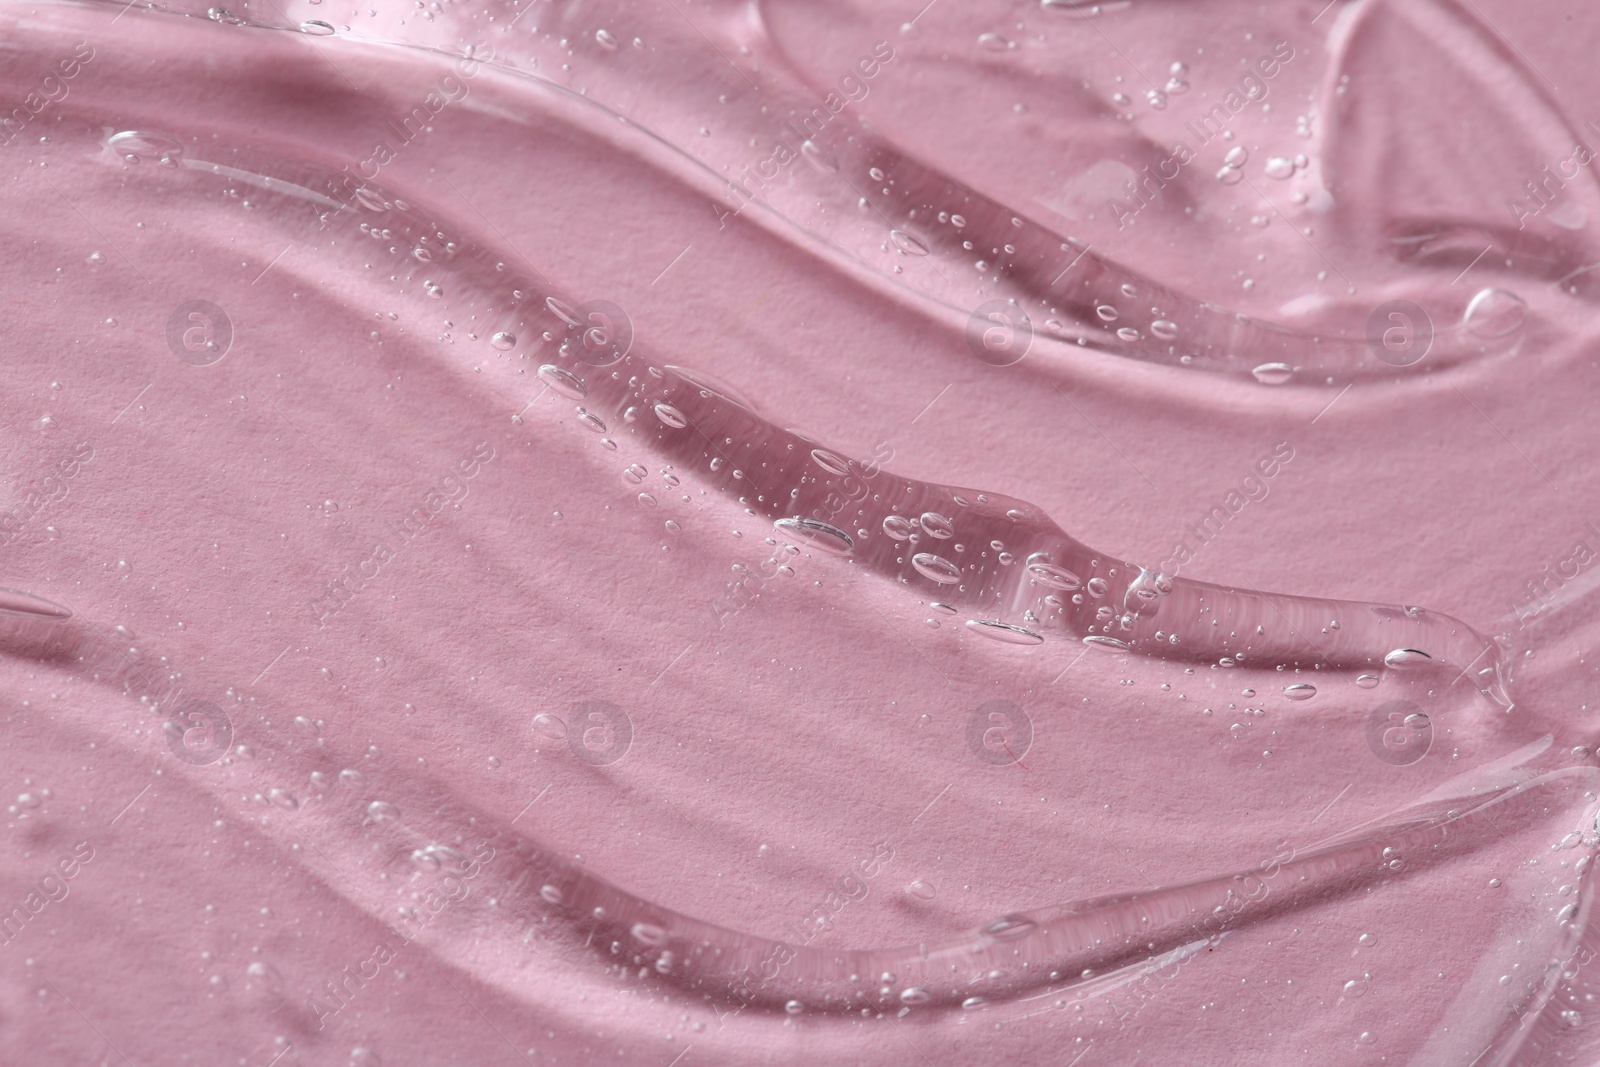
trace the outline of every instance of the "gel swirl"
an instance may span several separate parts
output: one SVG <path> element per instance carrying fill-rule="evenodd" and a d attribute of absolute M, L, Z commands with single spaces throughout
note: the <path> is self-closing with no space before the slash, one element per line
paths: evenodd
<path fill-rule="evenodd" d="M 709 1000 L 753 1034 L 800 1022 L 847 1050 L 865 1025 L 1070 1016 L 1112 1002 L 1139 1014 L 1164 986 L 1250 935 L 1316 923 L 1370 899 L 1414 902 L 1437 890 L 1439 872 L 1536 852 L 1547 864 L 1516 867 L 1517 910 L 1465 986 L 1502 996 L 1490 1010 L 1465 993 L 1406 1041 L 1417 1062 L 1557 1063 L 1577 1039 L 1569 1014 L 1589 995 L 1596 774 L 1589 748 L 1511 636 L 1492 640 L 1450 615 L 1400 604 L 1319 598 L 1174 577 L 1089 547 L 1037 505 L 1004 492 L 912 478 L 768 416 L 603 294 L 549 281 L 577 273 L 566 253 L 508 237 L 463 194 L 464 207 L 397 177 L 349 181 L 351 162 L 319 134 L 280 124 L 244 136 L 249 108 L 188 117 L 170 100 L 118 99 L 145 67 L 97 41 L 96 74 L 54 105 L 47 166 L 18 174 L 41 199 L 110 187 L 148 211 L 237 197 L 286 256 L 315 255 L 315 281 L 286 259 L 282 318 L 370 318 L 378 293 L 420 326 L 367 352 L 315 351 L 311 380 L 331 383 L 362 362 L 431 383 L 450 380 L 403 355 L 436 345 L 450 373 L 485 382 L 437 397 L 440 425 L 494 415 L 500 446 L 601 453 L 631 487 L 648 464 L 708 522 L 738 521 L 817 578 L 888 611 L 961 618 L 948 686 L 995 692 L 1012 683 L 1065 720 L 1076 706 L 1027 672 L 1183 688 L 1218 706 L 1242 686 L 1318 698 L 1296 714 L 1304 728 L 1360 732 L 1370 685 L 1418 710 L 1469 757 L 1428 780 L 1366 777 L 1382 807 L 1310 820 L 1295 840 L 1242 859 L 1218 851 L 1203 872 L 1150 851 L 1114 892 L 1009 886 L 1015 903 L 959 933 L 930 920 L 928 935 L 852 949 L 787 942 L 630 889 L 634 877 L 570 855 L 584 828 L 545 819 L 538 794 L 520 811 L 474 793 L 431 747 L 405 748 L 411 704 L 385 718 L 339 721 L 340 701 L 366 701 L 360 682 L 314 695 L 266 676 L 305 636 L 258 664 L 195 653 L 177 630 L 147 640 L 116 624 L 137 598 L 86 588 L 50 563 L 51 535 L 31 527 L 0 604 L 0 640 L 28 695 L 20 708 L 146 760 L 176 755 L 185 766 L 163 772 L 206 816 L 249 802 L 250 826 L 317 881 L 319 895 L 388 930 L 398 901 L 410 931 L 446 886 L 429 961 L 483 983 L 454 989 L 474 1012 L 486 988 L 532 1003 L 534 976 L 483 962 L 522 952 L 579 982 L 624 986 L 673 1010 Z M 1220 389 L 1257 391 L 1246 375 L 1274 361 L 1318 385 L 1391 374 L 1363 338 L 1285 331 L 1162 286 L 899 150 L 852 116 L 828 128 L 791 184 L 755 205 L 750 218 L 844 276 L 962 331 L 967 307 L 994 298 L 1065 326 L 1059 348 L 1093 348 L 1138 361 L 1221 371 Z M 727 164 L 694 158 L 637 111 L 529 78 L 514 55 L 474 74 L 471 114 L 511 139 L 605 143 L 618 160 L 644 158 L 696 189 Z M 310 44 L 229 13 L 171 31 L 168 58 L 196 40 L 231 56 L 255 36 L 276 38 L 264 64 L 300 53 L 383 87 L 317 100 L 335 118 L 360 113 L 365 98 L 434 82 L 456 59 L 357 40 Z M 560 603 L 559 560 L 530 535 L 526 557 L 421 566 L 474 590 L 415 625 L 493 647 L 520 669 L 553 621 L 474 602 L 498 572 Z M 314 1047 L 368 1004 L 365 955 L 355 976 L 288 987 L 266 964 L 246 970 L 252 1012 L 275 1016 L 291 1043 Z M 313 453 L 341 478 L 345 457 L 322 446 L 360 438 L 359 404 L 331 389 L 323 407 L 295 408 L 252 366 L 227 388 L 281 418 L 279 447 Z M 339 587 L 352 609 L 316 619 L 386 671 L 393 644 L 422 660 L 431 636 L 418 630 L 371 649 L 353 634 L 391 610 L 378 603 L 390 555 L 363 554 Z M 806 85 L 755 12 L 725 37 L 762 48 L 765 81 L 732 125 L 798 104 Z M 494 723 L 518 698 L 476 690 L 478 665 L 444 657 L 427 665 L 459 677 L 441 719 Z M 1444 332 L 1426 370 L 1518 350 L 1522 337 L 1485 337 L 1463 325 Z M 26 46 L 42 56 L 85 25 L 106 33 L 111 14 L 55 11 Z M 453 890 L 477 878 L 467 839 L 478 839 L 510 885 L 487 902 Z M 1007 250 L 974 285 L 947 283 L 971 240 Z M 624 771 L 597 760 L 560 779 L 563 789 L 621 789 Z M 53 687 L 125 717 L 119 727 L 56 700 Z M 438 482 L 458 506 L 489 493 L 453 474 Z M 1145 771 L 1181 780 L 1190 760 L 1169 749 Z M 130 12 L 122 26 L 156 40 L 162 14 Z M 268 589 L 274 571 L 256 554 L 241 588 Z M 1062 254 L 1076 264 L 1069 295 L 1051 295 Z M 591 516 L 596 553 L 611 551 L 617 528 Z M 1103 315 L 1118 293 L 1155 319 Z M 869 675 L 893 658 L 879 647 L 855 649 Z M 923 226 L 940 213 L 962 216 L 964 236 Z M 156 433 L 133 447 L 177 465 Z M 332 517 L 345 486 L 305 508 Z M 865 195 L 839 175 L 882 173 Z M 431 432 L 399 414 L 395 437 Z M 1164 734 L 1186 728 L 1175 715 L 1150 717 Z M 269 483 L 281 473 L 265 463 L 242 477 Z M 1071 868 L 1083 834 L 1050 863 Z M 232 371 L 206 354 L 188 367 Z M 312 567 L 279 562 L 294 582 Z M 602 685 L 613 665 L 584 666 Z M 340 429 L 301 420 L 312 409 Z M 1128 697 L 1129 718 L 1151 714 Z"/>

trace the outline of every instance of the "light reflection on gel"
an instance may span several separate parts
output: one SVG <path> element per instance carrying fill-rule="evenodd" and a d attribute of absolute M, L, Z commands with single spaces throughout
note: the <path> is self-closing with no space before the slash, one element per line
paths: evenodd
<path fill-rule="evenodd" d="M 1590 1056 L 1597 775 L 1587 645 L 1595 575 L 1585 403 L 1594 154 L 1564 101 L 1589 74 L 1501 37 L 1548 20 L 1434 0 L 1272 13 L 1223 4 L 1062 3 L 885 11 L 839 4 L 475 4 L 367 11 L 311 0 L 297 7 L 0 7 L 13 57 L 4 70 L 9 302 L 0 514 L 0 712 L 7 724 L 3 987 L 36 1003 L 0 1042 L 149 1061 L 404 1063 L 447 1032 L 459 1059 L 903 1063 L 908 1042 L 927 1063 L 1174 1060 L 1548 1064 Z M 1430 115 L 1448 104 L 1470 115 L 1471 154 Z"/>

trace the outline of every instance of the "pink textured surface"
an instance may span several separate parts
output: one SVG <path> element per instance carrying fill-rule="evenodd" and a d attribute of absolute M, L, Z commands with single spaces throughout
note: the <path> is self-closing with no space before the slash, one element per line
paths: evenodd
<path fill-rule="evenodd" d="M 768 50 L 743 58 L 753 17 L 745 8 L 536 5 L 508 32 L 512 8 L 340 13 L 330 3 L 283 10 L 382 40 L 493 47 L 496 62 L 579 88 L 691 155 L 761 157 L 714 99 L 785 61 L 788 87 L 829 84 L 882 40 L 895 51 L 852 112 L 913 157 L 1181 292 L 1276 321 L 1360 336 L 1372 306 L 1404 297 L 1452 324 L 1482 287 L 1514 291 L 1528 306 L 1515 351 L 1400 378 L 1269 386 L 1057 344 L 1004 369 L 975 360 L 960 330 L 911 299 L 894 299 L 783 225 L 730 216 L 631 140 L 485 65 L 378 179 L 449 232 L 578 300 L 603 297 L 626 309 L 640 350 L 727 382 L 772 422 L 904 477 L 1023 498 L 1106 557 L 1155 565 L 1280 442 L 1293 456 L 1182 572 L 1184 577 L 1303 596 L 1422 605 L 1509 638 L 1515 711 L 1454 688 L 1430 708 L 1436 738 L 1422 761 L 1398 767 L 1375 758 L 1365 728 L 1376 695 L 1330 673 L 1305 704 L 1283 697 L 1287 676 L 1094 653 L 1060 630 L 1036 648 L 994 644 L 926 606 L 940 594 L 816 552 L 786 553 L 768 520 L 659 453 L 615 411 L 592 433 L 519 348 L 497 352 L 449 274 L 442 304 L 411 279 L 407 250 L 241 178 L 243 147 L 266 174 L 354 164 L 453 69 L 451 59 L 406 48 L 116 10 L 3 7 L 5 93 L 20 100 L 79 39 L 95 49 L 66 92 L 0 151 L 7 256 L 0 257 L 0 507 L 18 519 L 0 550 L 0 583 L 71 607 L 71 623 L 8 622 L 0 657 L 0 907 L 27 913 L 0 946 L 0 1061 L 333 1064 L 1461 1063 L 1587 1063 L 1597 1045 L 1573 939 L 1589 924 L 1587 864 L 1594 818 L 1593 606 L 1587 569 L 1526 627 L 1509 617 L 1543 567 L 1594 554 L 1593 305 L 1553 283 L 1593 258 L 1600 203 L 1587 166 L 1522 231 L 1505 201 L 1572 150 L 1600 75 L 1586 59 L 1595 21 L 1577 6 L 1446 5 L 1138 4 L 1088 20 L 1005 4 L 910 7 L 763 5 Z M 1468 774 L 1509 781 L 1498 761 L 1549 733 L 1561 768 L 1462 850 L 1333 886 L 1240 926 L 1155 982 L 1085 992 L 1066 981 L 987 1006 L 839 1013 L 746 1006 L 589 943 L 541 899 L 527 850 L 544 849 L 658 907 L 761 938 L 785 939 L 820 906 L 835 913 L 812 944 L 872 949 L 954 939 L 1004 913 L 1240 871 L 1375 821 Z M 1102 161 L 1143 166 L 1279 40 L 1295 54 L 1237 122 L 1250 184 L 1222 185 L 1219 138 L 1124 230 L 1084 176 Z M 215 763 L 184 763 L 128 663 L 226 709 L 233 747 Z M 615 763 L 591 766 L 533 721 L 593 699 L 627 709 L 633 743 Z M 999 697 L 1026 707 L 1034 738 L 1020 765 L 983 763 L 965 739 L 972 709 Z M 167 317 L 195 298 L 227 311 L 232 347 L 206 367 L 174 358 Z M 156 129 L 229 173 L 124 160 L 107 136 Z M 1445 216 L 1464 231 L 1462 260 L 1404 261 L 1390 237 Z M 1152 111 L 1142 79 L 1181 59 L 1191 87 Z M 1286 183 L 1262 176 L 1266 158 L 1303 151 L 1313 165 Z M 35 640 L 70 631 L 84 660 L 41 654 Z M 860 900 L 826 904 L 848 873 L 872 868 Z M 1491 24 L 1444 57 L 1447 32 L 1481 16 Z M 353 573 L 365 581 L 335 613 L 327 584 Z M 337 1012 L 325 985 L 367 967 Z M 1518 1001 L 1554 959 L 1554 995 Z M 1494 1037 L 1522 1012 L 1539 1042 Z M 414 538 L 393 528 L 417 506 L 432 516 Z M 401 907 L 433 915 L 403 944 Z M 40 882 L 76 854 L 71 880 Z"/>

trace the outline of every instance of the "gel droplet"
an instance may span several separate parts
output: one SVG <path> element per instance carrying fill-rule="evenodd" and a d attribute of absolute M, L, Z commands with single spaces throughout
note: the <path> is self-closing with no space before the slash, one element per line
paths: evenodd
<path fill-rule="evenodd" d="M 582 400 L 587 396 L 587 387 L 583 380 L 564 368 L 551 364 L 545 364 L 538 369 L 537 376 L 554 391 L 571 399 Z"/>
<path fill-rule="evenodd" d="M 1023 915 L 1017 914 L 1006 914 L 982 926 L 979 931 L 981 935 L 999 940 L 1011 940 L 1023 937 L 1037 928 L 1037 923 Z"/>
<path fill-rule="evenodd" d="M 778 530 L 795 538 L 805 545 L 833 555 L 849 555 L 853 550 L 855 541 L 844 531 L 824 521 L 803 517 L 794 517 L 777 520 L 774 525 Z"/>
<path fill-rule="evenodd" d="M 939 584 L 954 584 L 960 582 L 960 569 L 954 564 L 940 556 L 930 553 L 917 553 L 912 558 L 913 567 L 923 576 Z"/>
<path fill-rule="evenodd" d="M 395 805 L 382 801 L 372 801 L 367 808 L 367 816 L 372 822 L 380 823 L 398 820 L 400 814 Z"/>
<path fill-rule="evenodd" d="M 1092 648 L 1108 651 L 1128 651 L 1131 646 L 1124 642 L 1108 636 L 1098 635 L 1089 635 L 1082 638 L 1082 643 Z"/>
<path fill-rule="evenodd" d="M 1025 569 L 1029 577 L 1040 584 L 1053 589 L 1068 591 L 1079 589 L 1082 583 L 1077 575 L 1066 569 L 1055 565 L 1036 554 L 1028 560 Z"/>
<path fill-rule="evenodd" d="M 666 930 L 660 926 L 643 922 L 633 924 L 630 930 L 630 935 L 636 940 L 650 947 L 659 947 L 668 941 L 668 935 Z"/>
<path fill-rule="evenodd" d="M 811 453 L 813 461 L 831 474 L 839 476 L 844 476 L 849 474 L 848 462 L 833 453 L 822 449 L 814 449 Z"/>
<path fill-rule="evenodd" d="M 1280 385 L 1286 383 L 1292 378 L 1294 371 L 1290 365 L 1280 362 L 1271 362 L 1256 366 L 1252 371 L 1252 375 L 1258 382 L 1268 385 Z"/>
<path fill-rule="evenodd" d="M 1267 177 L 1276 180 L 1285 180 L 1292 177 L 1296 172 L 1296 164 L 1292 159 L 1279 156 L 1269 157 L 1265 164 L 1264 170 Z"/>
<path fill-rule="evenodd" d="M 900 515 L 890 515 L 885 517 L 882 523 L 882 529 L 887 536 L 897 541 L 905 541 L 910 537 L 913 531 L 911 521 Z"/>
<path fill-rule="evenodd" d="M 1002 643 L 1020 645 L 1038 645 L 1044 643 L 1044 637 L 1040 634 L 1022 627 L 997 621 L 977 620 L 967 620 L 966 627 L 976 634 Z"/>
<path fill-rule="evenodd" d="M 1521 298 L 1507 291 L 1494 288 L 1485 288 L 1477 293 L 1468 304 L 1463 320 L 1469 331 L 1476 336 L 1486 338 L 1497 338 L 1507 336 L 1522 327 L 1526 316 L 1526 305 Z"/>
<path fill-rule="evenodd" d="M 812 140 L 802 142 L 800 151 L 803 158 L 817 171 L 825 174 L 836 173 L 840 170 L 840 165 L 837 159 L 829 150 Z"/>
<path fill-rule="evenodd" d="M 916 256 L 927 256 L 930 248 L 917 238 L 902 230 L 896 229 L 891 231 L 891 240 L 900 251 L 906 254 Z"/>

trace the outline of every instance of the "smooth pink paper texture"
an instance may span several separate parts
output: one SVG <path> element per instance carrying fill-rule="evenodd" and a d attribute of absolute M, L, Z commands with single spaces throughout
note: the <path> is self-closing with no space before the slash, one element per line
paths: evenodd
<path fill-rule="evenodd" d="M 0 6 L 5 325 L 0 366 L 0 786 L 0 1061 L 49 1063 L 428 1064 L 1565 1064 L 1594 1058 L 1596 775 L 1592 666 L 1597 521 L 1590 421 L 1595 245 L 1593 16 L 1577 5 L 1427 2 L 1034 4 L 556 3 L 355 7 L 306 2 L 218 7 Z"/>

